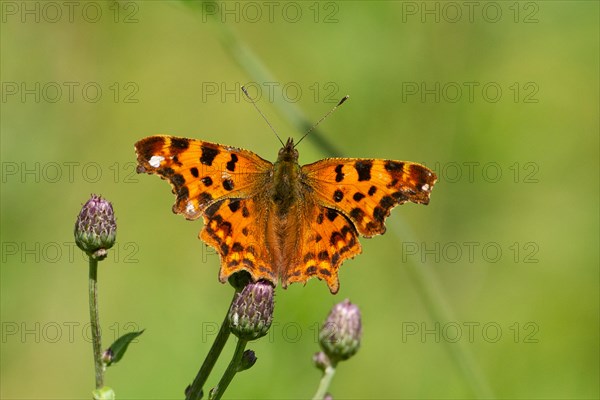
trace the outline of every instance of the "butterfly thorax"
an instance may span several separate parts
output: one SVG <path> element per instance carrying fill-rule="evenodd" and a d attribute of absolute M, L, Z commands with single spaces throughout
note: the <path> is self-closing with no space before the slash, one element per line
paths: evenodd
<path fill-rule="evenodd" d="M 298 188 L 300 173 L 300 167 L 298 163 L 298 151 L 294 148 L 293 139 L 289 138 L 285 146 L 279 152 L 278 159 L 274 165 L 273 174 L 273 191 L 271 199 L 279 216 L 287 214 L 290 210 L 298 201 Z"/>

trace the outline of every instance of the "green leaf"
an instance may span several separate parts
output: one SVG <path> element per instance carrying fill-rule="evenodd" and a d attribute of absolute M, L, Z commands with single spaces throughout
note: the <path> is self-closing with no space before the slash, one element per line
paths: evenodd
<path fill-rule="evenodd" d="M 112 388 L 108 387 L 109 386 L 105 386 L 100 389 L 97 389 L 92 392 L 94 400 L 115 400 L 115 393 Z"/>
<path fill-rule="evenodd" d="M 104 353 L 103 357 L 107 367 L 112 365 L 118 362 L 123 356 L 127 350 L 130 343 L 144 332 L 144 330 L 137 332 L 131 332 L 124 335 L 117 339 Z"/>

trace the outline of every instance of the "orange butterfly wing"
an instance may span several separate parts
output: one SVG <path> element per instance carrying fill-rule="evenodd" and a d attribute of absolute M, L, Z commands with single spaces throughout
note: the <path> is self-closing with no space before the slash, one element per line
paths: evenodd
<path fill-rule="evenodd" d="M 408 201 L 421 204 L 428 204 L 431 191 L 437 179 L 436 174 L 424 166 L 415 163 L 390 160 L 372 159 L 331 158 L 303 166 L 302 171 L 308 184 L 313 190 L 318 203 L 326 207 L 340 211 L 351 220 L 359 233 L 364 236 L 371 237 L 385 232 L 385 220 L 389 215 L 392 208 Z"/>
<path fill-rule="evenodd" d="M 219 251 L 221 258 L 221 268 L 219 274 L 219 280 L 224 283 L 233 273 L 243 270 L 249 272 L 254 280 L 266 279 L 274 283 L 278 282 L 278 276 L 273 266 L 272 256 L 268 251 L 265 241 L 266 220 L 265 215 L 266 210 L 258 206 L 254 199 L 248 198 L 246 199 L 226 199 L 214 203 L 205 210 L 204 221 L 205 225 L 200 234 L 201 239 Z"/>
<path fill-rule="evenodd" d="M 252 152 L 218 144 L 198 140 L 168 136 L 151 136 L 138 141 L 135 145 L 138 162 L 138 173 L 156 174 L 169 181 L 173 192 L 177 197 L 173 212 L 180 214 L 191 220 L 197 219 L 207 207 L 216 201 L 227 198 L 250 198 L 260 187 L 273 165 Z"/>
<path fill-rule="evenodd" d="M 257 207 L 255 200 L 260 198 L 265 186 L 268 186 L 273 165 L 252 152 L 209 142 L 170 136 L 153 136 L 142 139 L 135 144 L 138 160 L 138 172 L 158 175 L 169 181 L 177 198 L 172 211 L 192 220 L 202 215 L 204 220 L 204 227 L 200 233 L 200 238 L 219 252 L 221 260 L 219 279 L 224 283 L 231 274 L 241 270 L 247 270 L 254 279 L 267 279 L 275 283 L 278 279 L 273 270 L 269 268 L 271 256 L 266 252 L 264 227 L 259 226 L 264 220 L 264 208 Z"/>
<path fill-rule="evenodd" d="M 358 238 L 358 234 L 352 222 L 342 213 L 334 209 L 321 206 L 314 201 L 304 205 L 303 231 L 300 237 L 299 245 L 296 250 L 298 255 L 297 259 L 291 263 L 281 276 L 282 286 L 286 287 L 289 283 L 298 282 L 304 282 L 313 277 L 326 281 L 331 293 L 336 294 L 339 288 L 338 270 L 345 259 L 352 258 L 362 252 Z"/>
<path fill-rule="evenodd" d="M 437 179 L 434 173 L 425 167 L 415 163 L 389 160 L 368 159 L 332 158 L 319 161 L 301 167 L 302 183 L 310 189 L 306 192 L 305 207 L 305 231 L 300 251 L 303 257 L 300 261 L 290 265 L 282 277 L 283 287 L 292 282 L 305 282 L 313 276 L 326 281 L 332 294 L 339 290 L 338 272 L 342 262 L 361 253 L 359 234 L 369 237 L 386 232 L 384 223 L 392 208 L 407 201 L 424 204 L 428 204 L 431 190 Z"/>

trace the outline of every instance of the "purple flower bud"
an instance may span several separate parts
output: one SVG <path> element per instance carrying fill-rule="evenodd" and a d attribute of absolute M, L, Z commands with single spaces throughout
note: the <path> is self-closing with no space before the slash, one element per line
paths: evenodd
<path fill-rule="evenodd" d="M 240 372 L 246 370 L 250 368 L 256 363 L 257 359 L 257 358 L 254 351 L 252 350 L 245 350 L 242 356 L 240 364 L 238 367 L 237 372 Z"/>
<path fill-rule="evenodd" d="M 99 259 L 105 258 L 107 253 L 106 251 L 114 245 L 116 238 L 116 223 L 112 204 L 99 196 L 93 195 L 83 206 L 77 218 L 74 233 L 77 246 L 92 257 Z"/>
<path fill-rule="evenodd" d="M 114 354 L 111 348 L 107 348 L 102 354 L 102 359 L 103 363 L 108 365 L 109 364 L 113 361 L 114 355 Z"/>
<path fill-rule="evenodd" d="M 240 339 L 249 340 L 254 340 L 266 335 L 271 325 L 274 306 L 274 287 L 269 282 L 263 281 L 247 284 L 237 295 L 231 306 L 228 316 L 231 331 Z"/>
<path fill-rule="evenodd" d="M 317 368 L 318 368 L 322 371 L 323 371 L 327 370 L 325 369 L 331 366 L 331 363 L 329 359 L 325 353 L 321 351 L 322 352 L 318 352 L 313 355 L 313 362 Z"/>
<path fill-rule="evenodd" d="M 342 302 L 335 305 L 330 312 L 324 325 L 321 329 L 319 335 L 319 339 L 321 347 L 330 360 L 335 363 L 341 360 L 346 360 L 353 356 L 359 349 L 362 332 L 361 316 L 359 308 L 347 299 Z"/>

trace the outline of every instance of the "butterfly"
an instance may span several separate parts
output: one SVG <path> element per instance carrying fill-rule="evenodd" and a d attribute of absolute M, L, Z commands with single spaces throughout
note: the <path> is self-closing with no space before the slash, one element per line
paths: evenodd
<path fill-rule="evenodd" d="M 149 136 L 135 143 L 138 164 L 136 172 L 158 175 L 169 182 L 176 197 L 172 212 L 183 215 L 188 220 L 204 219 L 204 225 L 199 237 L 219 253 L 221 262 L 219 280 L 224 283 L 233 273 L 246 270 L 254 280 L 265 279 L 276 285 L 279 280 L 284 288 L 294 282 L 304 282 L 313 277 L 324 280 L 333 294 L 339 290 L 338 269 L 343 262 L 361 253 L 360 236 L 370 237 L 384 233 L 386 229 L 384 223 L 392 208 L 407 201 L 428 205 L 431 191 L 437 179 L 436 174 L 423 165 L 405 161 L 359 158 L 327 158 L 301 167 L 298 162 L 298 152 L 291 137 L 282 147 L 274 164 L 247 150 L 199 140 L 170 136 Z"/>

